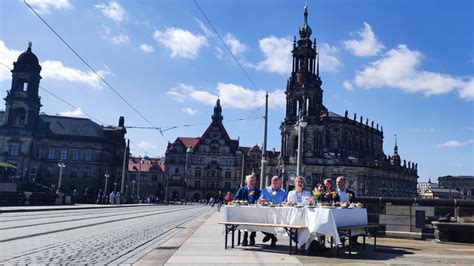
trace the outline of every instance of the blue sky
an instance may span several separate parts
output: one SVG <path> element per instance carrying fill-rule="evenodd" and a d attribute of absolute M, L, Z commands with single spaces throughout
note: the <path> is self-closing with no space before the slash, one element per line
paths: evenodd
<path fill-rule="evenodd" d="M 29 0 L 34 9 L 115 88 L 156 126 L 164 128 L 183 124 L 200 124 L 192 127 L 180 127 L 165 132 L 165 138 L 155 130 L 129 129 L 127 136 L 132 142 L 132 154 L 139 155 L 159 156 L 164 154 L 167 141 L 172 141 L 179 136 L 200 136 L 207 127 L 217 95 L 221 98 L 225 125 L 231 138 L 240 137 L 241 145 L 248 146 L 263 143 L 263 119 L 230 122 L 231 119 L 263 117 L 263 91 L 270 92 L 269 131 L 268 148 L 280 149 L 280 134 L 278 127 L 284 116 L 284 91 L 290 72 L 290 49 L 292 40 L 303 21 L 303 8 L 305 1 L 261 0 L 226 1 L 196 0 L 254 82 L 254 86 L 236 64 L 193 1 L 109 1 Z M 398 136 L 399 152 L 403 160 L 418 162 L 420 182 L 443 175 L 474 175 L 474 31 L 473 27 L 474 5 L 472 1 L 447 0 L 443 1 L 308 1 L 309 21 L 321 52 L 321 71 L 324 93 L 324 104 L 332 111 L 342 114 L 347 110 L 384 126 L 384 150 L 387 155 L 393 153 L 394 135 Z M 119 116 L 123 115 L 127 126 L 150 126 L 96 78 L 77 57 L 19 0 L 0 1 L 0 62 L 10 67 L 30 39 L 43 67 L 41 85 L 81 109 L 79 110 L 66 105 L 45 92 L 41 92 L 44 113 L 82 116 L 89 113 L 105 124 L 117 125 Z M 11 85 L 10 72 L 0 65 L 0 83 L 2 99 Z"/>

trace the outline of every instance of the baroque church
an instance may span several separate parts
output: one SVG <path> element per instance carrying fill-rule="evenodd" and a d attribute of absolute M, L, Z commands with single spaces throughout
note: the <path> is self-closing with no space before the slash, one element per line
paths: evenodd
<path fill-rule="evenodd" d="M 286 115 L 280 127 L 281 135 L 281 156 L 279 164 L 279 171 L 283 173 L 287 179 L 291 180 L 298 172 L 297 163 L 300 159 L 300 174 L 306 178 L 308 185 L 313 185 L 328 177 L 334 179 L 343 174 L 346 178 L 346 183 L 357 195 L 374 196 L 415 197 L 417 193 L 417 164 L 400 159 L 396 139 L 392 156 L 386 155 L 383 150 L 383 128 L 364 118 L 355 114 L 350 118 L 347 110 L 343 116 L 330 111 L 323 105 L 323 95 L 322 82 L 319 71 L 319 54 L 315 40 L 311 40 L 312 30 L 308 23 L 308 11 L 305 5 L 304 14 L 304 23 L 299 29 L 299 40 L 294 40 L 292 52 L 293 60 L 291 76 L 287 81 L 286 92 Z M 301 148 L 301 155 L 297 152 L 299 144 Z"/>
<path fill-rule="evenodd" d="M 0 112 L 0 161 L 8 163 L 17 167 L 17 183 L 21 185 L 34 183 L 54 188 L 59 186 L 60 164 L 62 169 L 62 180 L 61 185 L 66 193 L 76 189 L 81 193 L 95 194 L 99 189 L 104 189 L 105 183 L 104 175 L 108 173 L 109 177 L 108 190 L 112 189 L 114 181 L 120 180 L 121 176 L 125 144 L 124 137 L 126 133 L 123 116 L 119 118 L 118 126 L 102 126 L 88 119 L 51 115 L 40 113 L 41 103 L 39 92 L 41 66 L 37 57 L 33 52 L 29 43 L 27 51 L 23 52 L 13 64 L 11 89 L 7 93 L 5 100 L 5 110 Z"/>

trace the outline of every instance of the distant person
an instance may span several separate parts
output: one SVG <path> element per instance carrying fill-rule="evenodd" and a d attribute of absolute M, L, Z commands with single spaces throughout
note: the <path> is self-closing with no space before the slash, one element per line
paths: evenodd
<path fill-rule="evenodd" d="M 101 204 L 103 201 L 103 194 L 104 194 L 100 188 L 99 191 L 97 195 L 96 204 Z"/>
<path fill-rule="evenodd" d="M 217 199 L 217 203 L 218 207 L 217 211 L 220 212 L 221 207 L 224 201 L 224 196 L 221 191 L 218 191 Z"/>
<path fill-rule="evenodd" d="M 246 186 L 240 188 L 237 192 L 235 198 L 237 200 L 244 200 L 248 201 L 249 204 L 255 204 L 260 196 L 261 192 L 258 188 L 255 187 L 256 180 L 256 176 L 254 175 L 250 175 L 246 176 Z M 248 233 L 249 232 L 245 231 L 243 236 L 243 240 L 241 244 L 243 246 L 247 246 L 249 245 L 248 238 Z M 254 247 L 255 243 L 256 232 L 255 231 L 250 233 L 250 245 Z"/>
<path fill-rule="evenodd" d="M 215 202 L 213 197 L 211 197 L 209 201 L 209 204 L 212 206 L 210 207 L 214 207 Z"/>
<path fill-rule="evenodd" d="M 112 191 L 109 196 L 109 202 L 110 204 L 114 204 L 115 202 L 116 196 L 115 191 Z"/>
<path fill-rule="evenodd" d="M 305 179 L 301 176 L 297 176 L 294 181 L 294 186 L 295 186 L 294 190 L 290 191 L 288 194 L 288 202 L 290 202 L 290 201 L 299 205 L 303 205 L 306 198 L 312 198 L 311 193 L 306 190 L 305 189 Z"/>
<path fill-rule="evenodd" d="M 118 206 L 119 205 L 121 204 L 121 193 L 119 192 L 116 193 L 115 202 Z"/>
<path fill-rule="evenodd" d="M 224 197 L 224 203 L 227 204 L 228 204 L 228 203 L 233 201 L 233 197 L 230 191 L 227 191 L 226 195 Z"/>

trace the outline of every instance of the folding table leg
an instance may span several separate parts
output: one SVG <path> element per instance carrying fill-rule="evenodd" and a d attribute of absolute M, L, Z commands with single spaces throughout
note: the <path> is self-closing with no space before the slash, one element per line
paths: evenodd
<path fill-rule="evenodd" d="M 352 249 L 352 239 L 351 234 L 352 236 L 351 232 L 351 229 L 349 229 L 349 255 L 351 255 Z"/>
<path fill-rule="evenodd" d="M 229 227 L 231 226 L 227 225 L 226 224 L 225 235 L 225 249 L 227 249 L 227 245 L 228 237 Z"/>
<path fill-rule="evenodd" d="M 238 230 L 238 238 L 237 243 L 238 241 L 237 245 L 240 245 L 241 241 L 241 232 L 242 231 Z"/>
<path fill-rule="evenodd" d="M 366 236 L 364 233 L 363 238 L 363 250 L 365 250 L 366 246 Z"/>
<path fill-rule="evenodd" d="M 377 236 L 377 232 L 375 229 L 374 234 L 374 251 L 376 251 L 376 242 Z"/>
<path fill-rule="evenodd" d="M 232 229 L 232 242 L 231 247 L 234 248 L 234 236 L 236 227 L 235 225 Z"/>
<path fill-rule="evenodd" d="M 289 254 L 292 255 L 292 245 L 291 230 L 289 234 L 288 233 L 289 237 Z"/>

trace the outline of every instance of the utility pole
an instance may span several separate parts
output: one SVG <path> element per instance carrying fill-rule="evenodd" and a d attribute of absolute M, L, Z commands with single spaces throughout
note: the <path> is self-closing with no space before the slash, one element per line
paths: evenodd
<path fill-rule="evenodd" d="M 126 163 L 128 152 L 128 148 L 130 143 L 130 139 L 128 139 L 127 144 L 125 147 L 124 153 L 123 164 L 122 173 L 121 182 L 121 186 L 120 191 L 121 195 L 123 195 L 125 186 L 125 181 L 126 167 Z"/>
<path fill-rule="evenodd" d="M 267 131 L 268 111 L 268 92 L 266 92 L 265 99 L 265 106 L 264 127 L 264 138 L 262 154 L 261 167 L 260 185 L 260 189 L 261 191 L 264 186 L 264 182 L 265 183 L 265 187 L 268 186 L 268 181 L 266 176 L 266 172 L 267 156 L 266 152 L 267 150 Z"/>

